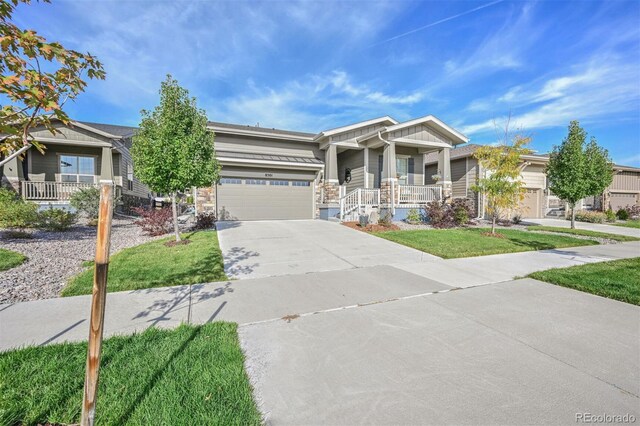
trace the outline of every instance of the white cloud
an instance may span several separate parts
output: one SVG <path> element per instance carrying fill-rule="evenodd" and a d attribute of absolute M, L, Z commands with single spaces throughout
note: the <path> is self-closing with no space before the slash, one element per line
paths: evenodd
<path fill-rule="evenodd" d="M 211 120 L 251 124 L 258 122 L 263 126 L 312 131 L 316 131 L 355 121 L 360 118 L 367 119 L 375 116 L 396 115 L 401 118 L 409 117 L 403 107 L 415 104 L 423 99 L 422 92 L 388 94 L 374 88 L 373 84 L 353 83 L 351 78 L 345 71 L 334 71 L 327 75 L 312 75 L 299 80 L 290 81 L 278 89 L 253 87 L 246 93 L 206 107 Z"/>
<path fill-rule="evenodd" d="M 637 114 L 640 97 L 639 75 L 637 66 L 624 58 L 608 55 L 595 57 L 590 61 L 577 67 L 573 73 L 544 80 L 539 80 L 512 88 L 496 99 L 492 106 L 494 110 L 506 111 L 511 110 L 515 112 L 510 121 L 513 126 L 529 129 L 565 126 L 571 120 L 591 121 L 608 119 L 620 120 L 619 114 L 633 112 Z M 462 130 L 469 134 L 486 132 L 494 129 L 494 119 L 488 119 L 480 122 L 466 125 Z M 503 123 L 506 117 L 500 117 L 496 120 Z M 481 99 L 478 103 L 489 102 Z"/>

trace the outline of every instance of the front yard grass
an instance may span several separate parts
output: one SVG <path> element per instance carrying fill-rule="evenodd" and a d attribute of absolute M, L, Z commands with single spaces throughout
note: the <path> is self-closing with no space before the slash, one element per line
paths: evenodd
<path fill-rule="evenodd" d="M 13 251 L 0 248 L 0 271 L 4 271 L 20 265 L 27 259 L 23 254 Z"/>
<path fill-rule="evenodd" d="M 633 228 L 640 229 L 640 219 L 635 219 L 633 220 L 629 220 L 622 222 L 614 223 L 613 225 L 617 226 Z"/>
<path fill-rule="evenodd" d="M 164 244 L 172 238 L 153 241 L 123 250 L 111 257 L 109 266 L 107 291 L 111 292 L 168 286 L 192 284 L 220 281 L 224 281 L 228 279 L 224 272 L 223 260 L 215 231 L 201 231 L 182 235 L 184 239 L 192 241 L 188 244 L 169 247 Z M 62 292 L 62 296 L 72 296 L 86 294 L 91 294 L 93 282 L 93 267 L 71 279 L 69 283 Z"/>
<path fill-rule="evenodd" d="M 601 232 L 579 229 L 573 229 L 560 227 L 544 226 L 531 226 L 526 229 L 533 231 L 542 231 L 562 233 L 591 237 L 602 238 L 623 242 L 630 241 L 636 241 L 640 240 L 640 238 Z"/>
<path fill-rule="evenodd" d="M 191 424 L 242 425 L 259 425 L 261 418 L 252 397 L 251 388 L 243 366 L 244 358 L 238 340 L 236 323 L 216 322 L 201 326 L 182 325 L 174 330 L 149 329 L 140 334 L 114 337 L 105 340 L 102 353 L 97 406 L 96 424 L 109 425 L 134 424 L 183 425 Z M 33 347 L 0 353 L 0 424 L 77 424 L 80 420 L 87 346 L 86 342 L 58 344 L 42 347 Z"/>
<path fill-rule="evenodd" d="M 481 235 L 491 230 L 487 228 L 467 228 L 465 229 L 451 229 L 417 230 L 394 231 L 373 233 L 375 235 L 446 259 L 538 250 L 571 247 L 591 245 L 597 245 L 597 241 L 582 239 L 578 239 L 567 236 L 555 235 L 508 229 L 497 229 L 497 233 L 501 234 L 504 238 Z"/>
<path fill-rule="evenodd" d="M 529 277 L 539 280 L 613 299 L 631 304 L 640 305 L 640 257 L 636 258 L 619 260 L 581 265 L 565 268 L 558 268 L 532 273 Z"/>

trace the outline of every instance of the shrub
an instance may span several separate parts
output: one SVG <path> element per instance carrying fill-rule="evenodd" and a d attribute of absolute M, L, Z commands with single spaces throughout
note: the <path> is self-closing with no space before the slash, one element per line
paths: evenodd
<path fill-rule="evenodd" d="M 380 217 L 378 221 L 378 225 L 385 227 L 389 227 L 392 225 L 391 214 L 389 211 L 385 211 Z"/>
<path fill-rule="evenodd" d="M 406 222 L 411 223 L 418 223 L 422 221 L 422 218 L 417 209 L 410 209 L 407 214 L 406 221 Z"/>
<path fill-rule="evenodd" d="M 98 218 L 100 197 L 100 189 L 93 187 L 79 190 L 72 195 L 70 199 L 70 205 L 80 213 L 85 215 L 89 220 Z"/>
<path fill-rule="evenodd" d="M 215 212 L 203 212 L 196 215 L 196 220 L 195 229 L 210 229 L 214 226 L 216 219 Z"/>
<path fill-rule="evenodd" d="M 71 226 L 77 222 L 78 214 L 70 212 L 63 209 L 57 209 L 51 207 L 38 213 L 38 220 L 37 224 L 39 228 L 51 231 L 67 231 Z"/>
<path fill-rule="evenodd" d="M 436 228 L 450 228 L 467 224 L 473 214 L 473 209 L 470 200 L 463 198 L 456 198 L 452 200 L 451 204 L 447 204 L 439 201 L 433 201 L 427 204 L 424 208 L 430 224 Z"/>
<path fill-rule="evenodd" d="M 11 190 L 4 188 L 0 188 L 0 228 L 11 228 L 22 229 L 32 227 L 37 223 L 37 214 L 38 206 L 34 203 L 26 202 Z"/>
<path fill-rule="evenodd" d="M 586 211 L 582 210 L 575 213 L 575 217 L 576 221 L 586 222 L 593 223 L 604 223 L 607 219 L 607 215 L 604 213 L 592 211 Z M 570 217 L 567 219 L 570 220 Z"/>
<path fill-rule="evenodd" d="M 621 220 L 628 220 L 629 216 L 629 212 L 624 208 L 620 208 L 616 213 L 616 217 Z"/>
<path fill-rule="evenodd" d="M 142 228 L 145 233 L 152 236 L 156 236 L 165 234 L 172 231 L 173 218 L 171 209 L 167 207 L 159 209 L 145 209 L 141 207 L 137 207 L 132 209 L 141 218 L 133 223 Z"/>
<path fill-rule="evenodd" d="M 607 223 L 608 222 L 615 222 L 617 217 L 613 210 L 610 207 L 605 213 Z"/>
<path fill-rule="evenodd" d="M 513 224 L 520 224 L 522 221 L 522 216 L 519 214 L 517 214 L 513 216 L 512 220 Z"/>
<path fill-rule="evenodd" d="M 632 206 L 628 206 L 624 209 L 628 212 L 629 218 L 630 219 L 640 219 L 640 205 L 634 205 Z"/>

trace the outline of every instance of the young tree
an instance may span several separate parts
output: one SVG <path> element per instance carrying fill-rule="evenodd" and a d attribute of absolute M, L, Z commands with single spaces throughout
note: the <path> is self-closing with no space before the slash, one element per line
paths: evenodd
<path fill-rule="evenodd" d="M 11 21 L 12 15 L 19 4 L 29 4 L 31 0 L 2 0 L 0 4 L 0 46 L 2 50 L 0 57 L 0 95 L 6 96 L 10 103 L 0 108 L 0 161 L 0 167 L 13 158 L 21 154 L 32 146 L 43 153 L 44 146 L 29 135 L 30 129 L 36 126 L 45 126 L 53 135 L 58 131 L 52 124 L 53 118 L 67 124 L 70 120 L 62 108 L 67 100 L 73 99 L 85 89 L 86 83 L 83 79 L 83 73 L 89 78 L 104 79 L 105 73 L 100 62 L 93 55 L 66 49 L 57 42 L 48 42 L 34 31 L 21 29 Z"/>
<path fill-rule="evenodd" d="M 527 147 L 531 139 L 520 135 L 515 135 L 510 144 L 507 130 L 504 141 L 499 145 L 495 146 L 484 145 L 475 152 L 474 156 L 485 171 L 484 176 L 480 178 L 476 184 L 472 186 L 472 190 L 483 194 L 487 201 L 487 211 L 492 220 L 491 234 L 495 235 L 495 227 L 496 221 L 504 210 L 517 208 L 518 204 L 524 197 L 524 189 L 520 174 L 522 163 L 521 156 L 531 152 Z"/>
<path fill-rule="evenodd" d="M 575 204 L 586 196 L 600 196 L 613 180 L 613 165 L 607 150 L 598 146 L 594 137 L 586 144 L 587 132 L 580 127 L 578 121 L 570 121 L 568 134 L 559 146 L 554 147 L 545 171 L 549 184 L 549 189 L 557 196 L 568 203 L 571 210 L 571 228 L 575 230 Z"/>
<path fill-rule="evenodd" d="M 171 194 L 175 235 L 176 241 L 180 241 L 177 217 L 176 197 L 178 192 L 193 186 L 199 187 L 211 185 L 218 177 L 219 167 L 215 157 L 214 144 L 214 134 L 207 129 L 207 117 L 204 111 L 197 108 L 195 98 L 190 97 L 187 90 L 179 86 L 177 81 L 169 75 L 161 85 L 160 94 L 160 104 L 151 112 L 143 110 L 140 128 L 134 137 L 132 151 L 135 169 L 139 179 L 156 192 Z"/>

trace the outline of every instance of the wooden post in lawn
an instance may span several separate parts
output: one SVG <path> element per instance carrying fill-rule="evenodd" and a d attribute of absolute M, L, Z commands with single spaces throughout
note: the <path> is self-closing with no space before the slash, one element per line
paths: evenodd
<path fill-rule="evenodd" d="M 113 206 L 112 183 L 103 183 L 101 186 L 99 216 L 97 231 L 96 253 L 95 259 L 89 335 L 85 379 L 83 404 L 81 422 L 81 426 L 90 426 L 94 424 L 98 382 L 99 367 L 103 336 L 103 325 L 105 306 L 110 244 L 111 225 Z"/>

